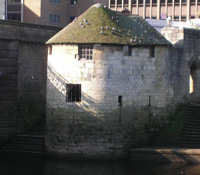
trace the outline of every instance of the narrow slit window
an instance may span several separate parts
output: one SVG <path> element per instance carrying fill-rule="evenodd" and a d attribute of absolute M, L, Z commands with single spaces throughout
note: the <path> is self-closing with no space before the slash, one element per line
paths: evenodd
<path fill-rule="evenodd" d="M 49 55 L 52 55 L 52 46 L 50 44 L 49 49 Z"/>
<path fill-rule="evenodd" d="M 149 49 L 149 57 L 155 57 L 155 46 L 151 46 Z"/>
<path fill-rule="evenodd" d="M 80 102 L 81 100 L 81 84 L 67 84 L 66 87 L 67 91 L 67 95 L 66 100 L 68 102 Z"/>

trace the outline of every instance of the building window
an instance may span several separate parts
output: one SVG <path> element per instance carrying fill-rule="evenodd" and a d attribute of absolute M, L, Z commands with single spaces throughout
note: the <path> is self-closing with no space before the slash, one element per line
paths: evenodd
<path fill-rule="evenodd" d="M 21 14 L 19 13 L 9 13 L 8 12 L 7 17 L 8 20 L 21 21 Z"/>
<path fill-rule="evenodd" d="M 70 0 L 70 4 L 73 5 L 77 5 L 77 1 L 79 0 Z"/>
<path fill-rule="evenodd" d="M 52 22 L 53 21 L 52 16 L 52 14 L 50 14 L 49 17 L 49 22 Z"/>
<path fill-rule="evenodd" d="M 49 46 L 49 55 L 52 55 L 52 46 Z"/>
<path fill-rule="evenodd" d="M 57 23 L 61 22 L 60 21 L 60 18 L 58 14 L 57 16 Z"/>
<path fill-rule="evenodd" d="M 21 3 L 21 0 L 8 0 L 7 2 L 8 4 Z"/>
<path fill-rule="evenodd" d="M 70 16 L 70 22 L 72 22 L 75 18 L 77 16 Z"/>
<path fill-rule="evenodd" d="M 53 18 L 53 23 L 56 23 L 56 15 L 54 13 Z"/>
<path fill-rule="evenodd" d="M 49 14 L 49 22 L 50 22 L 53 23 L 51 22 L 56 23 L 60 23 L 60 16 L 55 14 Z"/>
<path fill-rule="evenodd" d="M 69 102 L 80 102 L 81 100 L 81 84 L 67 84 L 66 86 L 67 94 L 66 101 Z"/>
<path fill-rule="evenodd" d="M 155 57 L 155 46 L 151 46 L 149 49 L 149 57 Z"/>
<path fill-rule="evenodd" d="M 88 59 L 89 60 L 93 59 L 93 46 L 89 45 L 82 45 L 84 46 L 79 46 L 80 59 Z"/>
<path fill-rule="evenodd" d="M 115 4 L 115 0 L 111 0 L 111 5 L 114 5 Z"/>
<path fill-rule="evenodd" d="M 136 0 L 132 0 L 132 4 L 135 5 L 136 5 Z"/>
<path fill-rule="evenodd" d="M 59 5 L 60 1 L 61 0 L 50 0 L 51 3 L 58 3 Z"/>

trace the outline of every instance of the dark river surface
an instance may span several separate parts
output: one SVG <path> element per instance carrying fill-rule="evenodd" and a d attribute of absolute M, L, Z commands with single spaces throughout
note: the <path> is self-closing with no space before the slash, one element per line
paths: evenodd
<path fill-rule="evenodd" d="M 39 156 L 27 155 L 8 155 L 10 156 L 1 155 L 0 162 L 0 175 L 200 175 L 200 164 L 179 164 L 175 163 L 169 164 L 142 163 L 112 162 L 73 162 L 57 160 L 47 159 L 43 158 Z"/>

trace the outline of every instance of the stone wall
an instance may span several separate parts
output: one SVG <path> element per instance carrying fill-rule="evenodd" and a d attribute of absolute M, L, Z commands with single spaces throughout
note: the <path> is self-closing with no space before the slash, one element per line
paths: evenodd
<path fill-rule="evenodd" d="M 174 78 L 175 100 L 177 102 L 189 102 L 191 101 L 196 102 L 200 102 L 200 82 L 198 77 L 200 77 L 200 52 L 199 48 L 200 42 L 199 37 L 200 39 L 200 32 L 199 30 L 182 28 L 168 27 L 170 28 L 165 28 L 162 30 L 162 34 L 171 42 L 174 44 L 172 49 L 170 53 L 171 63 L 172 63 L 171 68 L 171 72 L 172 70 Z M 190 77 L 190 75 L 194 75 L 194 77 Z M 191 90 L 191 87 L 195 87 L 193 88 Z"/>
<path fill-rule="evenodd" d="M 32 25 L 23 23 L 6 21 L 0 21 L 0 71 L 2 74 L 0 77 L 0 145 L 8 139 L 17 133 L 26 130 L 33 125 L 36 120 L 41 116 L 45 117 L 45 106 L 46 72 L 46 64 L 47 50 L 45 43 L 48 39 L 60 30 L 60 28 L 56 28 L 37 25 Z"/>
<path fill-rule="evenodd" d="M 150 57 L 150 47 L 131 47 L 131 56 L 127 56 L 128 46 L 116 46 L 94 45 L 94 58 L 91 60 L 83 60 L 78 58 L 78 45 L 52 45 L 52 53 L 48 57 L 48 73 L 47 90 L 46 147 L 48 153 L 64 155 L 69 158 L 108 158 L 113 159 L 126 157 L 128 148 L 138 145 L 140 141 L 145 140 L 145 135 L 140 134 L 140 139 L 137 134 L 144 125 L 157 117 L 161 118 L 165 111 L 169 111 L 174 102 L 174 92 L 173 77 L 169 71 L 171 65 L 169 47 L 161 46 L 155 46 L 155 57 Z M 81 102 L 66 102 L 66 84 L 81 84 Z M 118 100 L 122 95 L 122 106 L 120 107 Z"/>
<path fill-rule="evenodd" d="M 17 75 L 18 61 L 17 57 L 18 53 L 17 46 L 18 42 L 16 41 L 10 42 L 12 41 L 6 40 L 0 40 L 0 70 L 1 74 L 0 79 L 0 143 L 1 143 L 6 140 L 9 136 L 14 134 L 16 131 L 17 111 Z"/>

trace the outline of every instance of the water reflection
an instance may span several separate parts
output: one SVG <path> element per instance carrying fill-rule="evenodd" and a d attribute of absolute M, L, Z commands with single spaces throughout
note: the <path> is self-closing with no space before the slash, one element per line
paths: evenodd
<path fill-rule="evenodd" d="M 32 155 L 8 155 L 4 156 L 0 155 L 1 159 L 0 160 L 0 175 L 195 175 L 200 174 L 200 165 L 196 164 L 174 164 L 176 163 L 170 164 L 161 164 L 141 163 L 112 162 L 71 162 L 46 159 L 44 157 Z"/>

